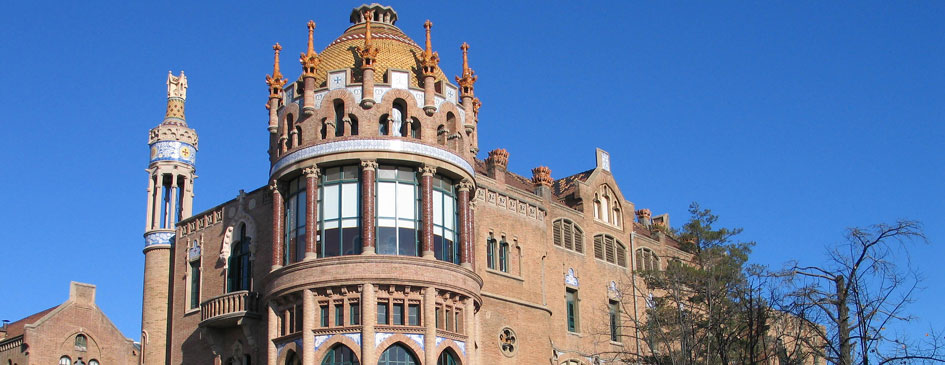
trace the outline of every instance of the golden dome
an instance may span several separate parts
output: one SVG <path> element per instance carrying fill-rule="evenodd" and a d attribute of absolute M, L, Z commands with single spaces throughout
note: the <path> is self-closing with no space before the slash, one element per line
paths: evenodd
<path fill-rule="evenodd" d="M 372 44 L 380 50 L 374 65 L 374 78 L 376 83 L 383 83 L 388 69 L 398 69 L 408 71 L 411 76 L 409 80 L 411 87 L 421 88 L 420 81 L 423 77 L 420 58 L 423 50 L 419 45 L 393 24 L 396 20 L 396 13 L 390 8 L 372 4 L 371 7 L 386 11 L 387 17 L 382 12 L 378 12 L 378 21 L 371 21 Z M 316 69 L 316 79 L 322 87 L 326 86 L 328 72 L 332 70 L 345 69 L 350 70 L 354 82 L 361 82 L 362 73 L 361 69 L 362 61 L 357 48 L 364 46 L 365 32 L 365 23 L 357 18 L 355 14 L 361 14 L 360 10 L 369 6 L 363 6 L 352 11 L 352 26 L 319 53 L 320 63 Z M 448 80 L 440 68 L 436 68 L 435 81 Z"/>

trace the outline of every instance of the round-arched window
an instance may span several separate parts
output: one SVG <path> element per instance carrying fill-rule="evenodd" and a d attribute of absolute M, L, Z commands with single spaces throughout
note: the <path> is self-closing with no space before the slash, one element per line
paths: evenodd
<path fill-rule="evenodd" d="M 499 335 L 499 343 L 501 351 L 504 355 L 509 357 L 514 356 L 517 350 L 517 337 L 515 333 L 511 328 L 506 327 L 502 329 Z"/>
<path fill-rule="evenodd" d="M 71 360 L 72 359 L 67 356 L 62 356 L 59 360 L 59 365 L 70 365 L 72 364 Z"/>
<path fill-rule="evenodd" d="M 86 351 L 87 349 L 87 338 L 86 336 L 82 334 L 78 334 L 75 338 L 74 344 L 77 351 Z"/>

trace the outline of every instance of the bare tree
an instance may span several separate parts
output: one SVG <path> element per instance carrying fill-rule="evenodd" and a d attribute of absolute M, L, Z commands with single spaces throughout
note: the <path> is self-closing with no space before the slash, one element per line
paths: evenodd
<path fill-rule="evenodd" d="M 906 307 L 911 301 L 920 281 L 918 274 L 908 264 L 908 243 L 926 240 L 920 224 L 914 221 L 902 220 L 892 224 L 877 224 L 864 229 L 854 227 L 847 232 L 846 242 L 828 252 L 828 262 L 821 266 L 803 266 L 795 262 L 777 274 L 787 284 L 783 309 L 793 314 L 796 319 L 810 322 L 811 346 L 822 344 L 826 359 L 841 365 L 927 362 L 945 362 L 939 340 L 935 336 L 925 343 L 917 343 L 890 335 L 887 329 L 897 322 L 907 322 L 915 319 L 904 312 Z M 907 264 L 900 267 L 897 262 Z M 825 328 L 816 324 L 826 324 Z"/>

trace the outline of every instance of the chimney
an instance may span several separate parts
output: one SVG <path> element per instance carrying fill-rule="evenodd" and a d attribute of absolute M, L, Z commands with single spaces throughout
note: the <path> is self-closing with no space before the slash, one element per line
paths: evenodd
<path fill-rule="evenodd" d="M 651 224 L 651 210 L 644 208 L 635 211 L 636 216 L 639 223 L 640 223 L 645 227 L 649 228 Z"/>
<path fill-rule="evenodd" d="M 540 166 L 531 170 L 533 175 L 532 182 L 535 188 L 535 194 L 536 194 L 545 198 L 550 198 L 551 194 L 551 188 L 553 184 L 553 180 L 551 177 L 551 169 L 545 166 Z"/>
<path fill-rule="evenodd" d="M 8 324 L 11 322 L 8 320 L 2 320 L 2 326 L 0 326 L 0 340 L 5 339 L 8 331 Z"/>
<path fill-rule="evenodd" d="M 500 148 L 490 151 L 486 160 L 487 170 L 488 175 L 501 184 L 505 184 L 505 173 L 507 169 L 509 154 L 505 149 Z"/>

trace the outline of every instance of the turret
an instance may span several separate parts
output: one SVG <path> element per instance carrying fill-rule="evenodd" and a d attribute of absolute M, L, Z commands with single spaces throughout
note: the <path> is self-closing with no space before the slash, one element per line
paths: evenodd
<path fill-rule="evenodd" d="M 168 313 L 171 248 L 174 244 L 176 223 L 192 215 L 193 186 L 198 138 L 196 132 L 187 126 L 184 109 L 186 99 L 187 79 L 183 72 L 178 77 L 169 72 L 167 80 L 167 107 L 164 121 L 150 131 L 149 138 L 150 151 L 148 196 L 144 254 L 145 258 L 142 321 L 142 343 L 144 364 L 166 364 L 167 323 Z"/>
<path fill-rule="evenodd" d="M 431 35 L 432 22 L 426 20 L 424 27 L 426 31 L 425 51 L 420 56 L 420 60 L 423 76 L 424 98 L 424 105 L 423 109 L 426 115 L 431 116 L 435 113 L 436 109 L 434 95 L 434 82 L 439 60 L 438 52 L 432 52 Z"/>
<path fill-rule="evenodd" d="M 278 42 L 273 46 L 274 54 L 274 58 L 273 75 L 266 75 L 266 82 L 269 88 L 269 98 L 266 107 L 269 111 L 269 124 L 268 129 L 273 135 L 278 131 L 278 109 L 281 105 L 281 101 L 283 96 L 283 87 L 286 82 L 280 71 L 280 65 L 279 56 L 282 48 Z"/>
<path fill-rule="evenodd" d="M 316 25 L 314 21 L 310 20 L 307 24 L 308 30 L 308 47 L 306 53 L 301 54 L 300 61 L 303 67 L 303 111 L 310 113 L 315 110 L 314 103 L 314 93 L 316 78 L 316 70 L 320 62 L 318 55 L 314 50 L 313 38 L 314 36 L 314 30 Z"/>
<path fill-rule="evenodd" d="M 474 95 L 474 85 L 478 78 L 473 70 L 469 67 L 468 56 L 469 45 L 464 42 L 461 46 L 463 53 L 463 70 L 462 77 L 455 78 L 461 89 L 462 104 L 467 113 L 464 122 L 464 128 L 467 134 L 471 135 L 470 148 L 473 153 L 478 152 L 478 142 L 477 133 L 475 133 L 478 120 L 478 113 L 481 103 Z M 472 110 L 472 113 L 467 112 Z"/>
<path fill-rule="evenodd" d="M 361 105 L 366 108 L 370 108 L 375 104 L 374 95 L 374 64 L 377 58 L 379 51 L 377 47 L 372 44 L 371 24 L 374 14 L 374 10 L 367 10 L 363 12 L 363 17 L 365 24 L 365 38 L 363 47 L 358 47 L 358 52 L 362 59 L 362 96 Z"/>

